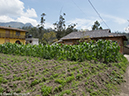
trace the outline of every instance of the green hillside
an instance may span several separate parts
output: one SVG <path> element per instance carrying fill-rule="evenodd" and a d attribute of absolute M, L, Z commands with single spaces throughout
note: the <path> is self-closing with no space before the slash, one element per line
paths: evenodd
<path fill-rule="evenodd" d="M 30 56 L 29 57 L 25 56 L 12 55 L 0 53 L 0 94 L 2 95 L 6 93 L 15 94 L 28 94 L 31 96 L 111 96 L 112 94 L 116 94 L 120 91 L 118 85 L 119 85 L 123 82 L 125 82 L 123 79 L 123 75 L 125 72 L 128 65 L 128 62 L 125 57 L 122 56 L 118 59 L 120 60 L 115 63 L 110 63 L 106 64 L 97 62 L 95 63 L 91 60 L 92 61 L 88 61 L 78 62 L 79 61 L 53 60 L 54 59 L 48 60 L 44 59 Z"/>

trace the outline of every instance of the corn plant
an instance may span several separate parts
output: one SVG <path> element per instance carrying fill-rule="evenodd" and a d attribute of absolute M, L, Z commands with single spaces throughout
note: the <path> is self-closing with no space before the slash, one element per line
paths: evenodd
<path fill-rule="evenodd" d="M 120 54 L 119 53 L 120 48 L 116 42 L 113 42 L 109 40 L 101 40 L 101 39 L 96 42 L 92 41 L 88 43 L 84 42 L 82 42 L 78 45 L 66 45 L 62 44 L 48 45 L 28 45 L 22 45 L 7 43 L 0 45 L 0 51 L 1 53 L 10 54 L 26 56 L 30 56 L 39 57 L 46 59 L 56 59 L 63 60 L 80 61 L 89 60 L 100 61 L 108 63 L 109 62 L 113 62 L 117 61 Z"/>

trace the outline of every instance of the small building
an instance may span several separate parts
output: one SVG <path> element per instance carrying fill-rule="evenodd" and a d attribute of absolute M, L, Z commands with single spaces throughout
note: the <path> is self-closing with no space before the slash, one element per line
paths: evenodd
<path fill-rule="evenodd" d="M 82 38 L 86 39 L 85 40 L 89 38 L 92 40 L 96 40 L 97 41 L 99 39 L 108 40 L 117 41 L 118 45 L 119 43 L 120 48 L 120 52 L 123 53 L 125 52 L 123 52 L 124 50 L 124 41 L 127 40 L 126 36 L 116 33 L 110 33 L 112 32 L 108 29 L 103 29 L 101 30 L 95 30 L 83 32 L 73 32 L 65 36 L 58 41 L 58 43 L 67 44 L 68 44 L 72 45 L 77 44 L 78 41 Z"/>
<path fill-rule="evenodd" d="M 14 43 L 18 43 L 21 44 L 19 43 L 25 44 L 25 35 L 26 31 L 24 30 L 15 28 L 7 27 L 0 26 L 0 44 L 6 43 L 7 42 Z"/>
<path fill-rule="evenodd" d="M 37 38 L 26 38 L 26 44 L 38 45 L 39 43 L 39 39 Z"/>

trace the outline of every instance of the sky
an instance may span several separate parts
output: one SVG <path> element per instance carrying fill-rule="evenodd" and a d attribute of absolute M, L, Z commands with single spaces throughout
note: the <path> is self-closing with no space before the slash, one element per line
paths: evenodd
<path fill-rule="evenodd" d="M 92 26 L 96 20 L 99 21 L 103 29 L 109 29 L 113 32 L 119 31 L 120 32 L 125 32 L 129 33 L 129 21 L 128 23 L 129 17 L 129 0 L 90 0 L 93 5 L 99 14 L 96 13 L 96 12 L 87 0 L 0 0 L 1 1 L 0 6 L 0 22 L 9 22 L 13 21 L 25 23 L 30 23 L 34 26 L 36 26 L 41 23 L 40 22 L 41 14 L 44 13 L 46 14 L 45 19 L 45 28 L 54 28 L 53 23 L 57 22 L 59 20 L 59 16 L 63 14 L 64 13 L 66 13 L 65 18 L 64 16 L 66 25 L 74 24 L 78 24 L 76 26 L 77 29 L 81 30 L 81 29 L 85 30 L 87 29 L 91 30 Z M 99 16 L 99 15 L 103 18 L 101 19 Z M 107 25 L 104 24 L 106 23 Z"/>

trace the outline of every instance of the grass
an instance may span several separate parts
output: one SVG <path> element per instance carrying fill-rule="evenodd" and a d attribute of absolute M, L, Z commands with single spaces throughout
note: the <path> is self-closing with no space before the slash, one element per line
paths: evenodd
<path fill-rule="evenodd" d="M 4 54 L 0 53 L 0 93 L 4 93 L 2 92 L 9 93 L 13 92 L 18 93 L 30 93 L 30 95 L 37 96 L 62 96 L 66 95 L 73 96 L 88 96 L 86 95 L 93 96 L 111 96 L 112 94 L 116 95 L 115 94 L 119 93 L 119 89 L 117 86 L 124 82 L 123 75 L 125 73 L 126 69 L 129 64 L 126 58 L 122 56 L 118 59 L 121 60 L 116 62 L 118 63 L 112 63 L 106 64 L 98 62 L 94 63 L 89 61 L 80 62 L 76 61 L 70 61 L 62 60 L 64 61 L 58 60 L 48 60 L 35 57 L 19 56 Z"/>

